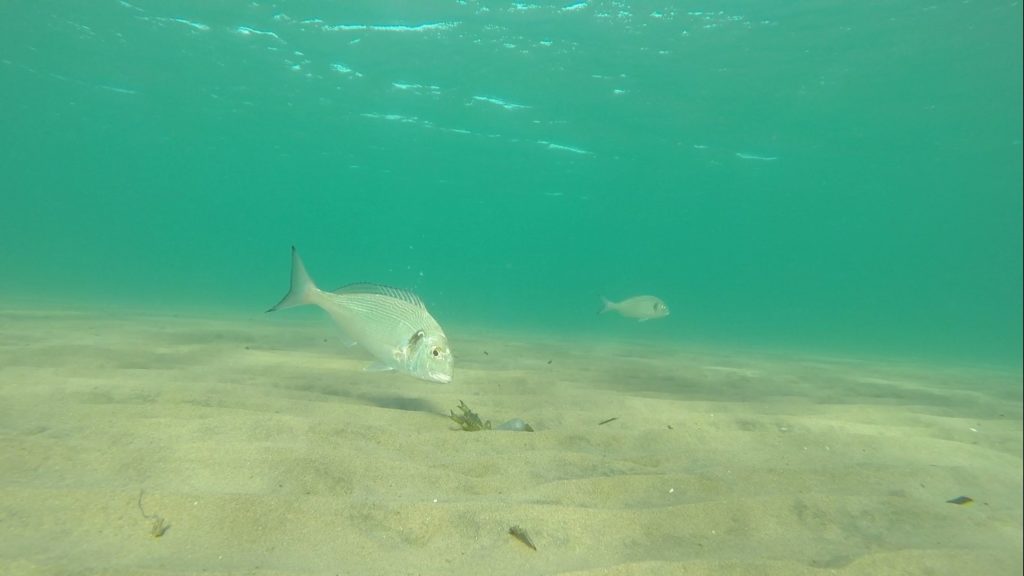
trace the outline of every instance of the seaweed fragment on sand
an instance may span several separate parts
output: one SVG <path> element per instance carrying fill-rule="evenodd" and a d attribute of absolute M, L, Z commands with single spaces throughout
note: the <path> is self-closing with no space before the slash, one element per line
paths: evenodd
<path fill-rule="evenodd" d="M 468 407 L 461 399 L 458 408 L 462 414 L 457 414 L 451 409 L 449 418 L 457 423 L 463 431 L 468 431 L 491 430 L 491 425 L 490 421 L 482 421 L 479 416 Z"/>
<path fill-rule="evenodd" d="M 531 549 L 535 551 L 538 550 L 528 535 L 522 528 L 517 525 L 514 525 L 509 528 L 508 533 L 516 539 Z"/>
<path fill-rule="evenodd" d="M 973 503 L 973 498 L 966 496 L 960 496 L 946 501 L 948 503 L 959 505 L 968 505 Z"/>
<path fill-rule="evenodd" d="M 154 537 L 158 538 L 164 535 L 171 526 L 163 517 L 156 514 L 147 514 L 144 510 L 142 502 L 144 490 L 140 490 L 137 504 L 141 514 L 146 519 L 151 521 L 150 534 Z"/>

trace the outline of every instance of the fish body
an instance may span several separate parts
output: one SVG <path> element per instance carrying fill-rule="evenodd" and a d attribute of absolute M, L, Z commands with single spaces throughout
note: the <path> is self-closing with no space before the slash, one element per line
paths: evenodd
<path fill-rule="evenodd" d="M 664 317 L 670 314 L 669 308 L 661 299 L 654 296 L 646 295 L 642 295 L 625 299 L 619 302 L 614 302 L 606 298 L 602 297 L 604 306 L 600 313 L 605 313 L 610 311 L 614 311 L 625 317 L 637 319 L 641 321 Z"/>
<path fill-rule="evenodd" d="M 296 250 L 293 246 L 291 288 L 288 294 L 268 312 L 309 304 L 322 308 L 349 337 L 369 352 L 377 360 L 369 369 L 398 371 L 423 380 L 445 383 L 451 382 L 453 377 L 453 359 L 445 333 L 417 296 L 411 292 L 382 285 L 364 283 L 348 285 L 332 292 L 319 290 L 308 274 Z"/>

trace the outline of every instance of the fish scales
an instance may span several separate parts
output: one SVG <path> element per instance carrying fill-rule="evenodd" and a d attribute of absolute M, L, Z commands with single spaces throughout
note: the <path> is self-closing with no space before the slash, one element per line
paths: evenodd
<path fill-rule="evenodd" d="M 377 361 L 371 368 L 402 372 L 423 380 L 439 382 L 451 382 L 453 373 L 454 362 L 444 331 L 430 314 L 420 298 L 411 292 L 387 286 L 367 283 L 352 284 L 331 292 L 321 291 L 313 282 L 293 246 L 292 257 L 292 281 L 290 291 L 271 311 L 309 304 L 315 305 L 325 310 L 343 331 L 371 354 Z"/>

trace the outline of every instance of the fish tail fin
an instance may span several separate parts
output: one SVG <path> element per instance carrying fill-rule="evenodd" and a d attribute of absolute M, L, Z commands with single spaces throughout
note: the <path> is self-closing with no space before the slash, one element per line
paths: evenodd
<path fill-rule="evenodd" d="M 293 245 L 292 254 L 291 287 L 289 291 L 278 304 L 266 311 L 269 312 L 314 303 L 314 297 L 319 290 L 308 274 L 296 249 Z"/>
<path fill-rule="evenodd" d="M 601 299 L 603 307 L 598 313 L 603 314 L 609 311 L 614 309 L 615 303 L 603 296 L 601 296 Z"/>

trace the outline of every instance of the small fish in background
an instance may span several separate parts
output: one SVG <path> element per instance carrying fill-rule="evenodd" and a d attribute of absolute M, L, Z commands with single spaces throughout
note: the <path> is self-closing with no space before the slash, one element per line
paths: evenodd
<path fill-rule="evenodd" d="M 367 368 L 371 370 L 396 371 L 427 381 L 450 383 L 453 377 L 453 358 L 445 333 L 416 295 L 404 290 L 368 283 L 352 284 L 331 292 L 319 290 L 308 274 L 296 250 L 292 247 L 291 287 L 289 293 L 268 312 L 309 304 L 315 305 L 326 311 L 343 331 L 376 358 L 377 362 Z"/>
<path fill-rule="evenodd" d="M 654 296 L 642 295 L 625 299 L 619 302 L 614 302 L 602 296 L 603 308 L 600 312 L 601 314 L 613 311 L 627 318 L 635 318 L 642 322 L 648 320 L 664 317 L 670 314 L 668 306 L 660 299 Z"/>

